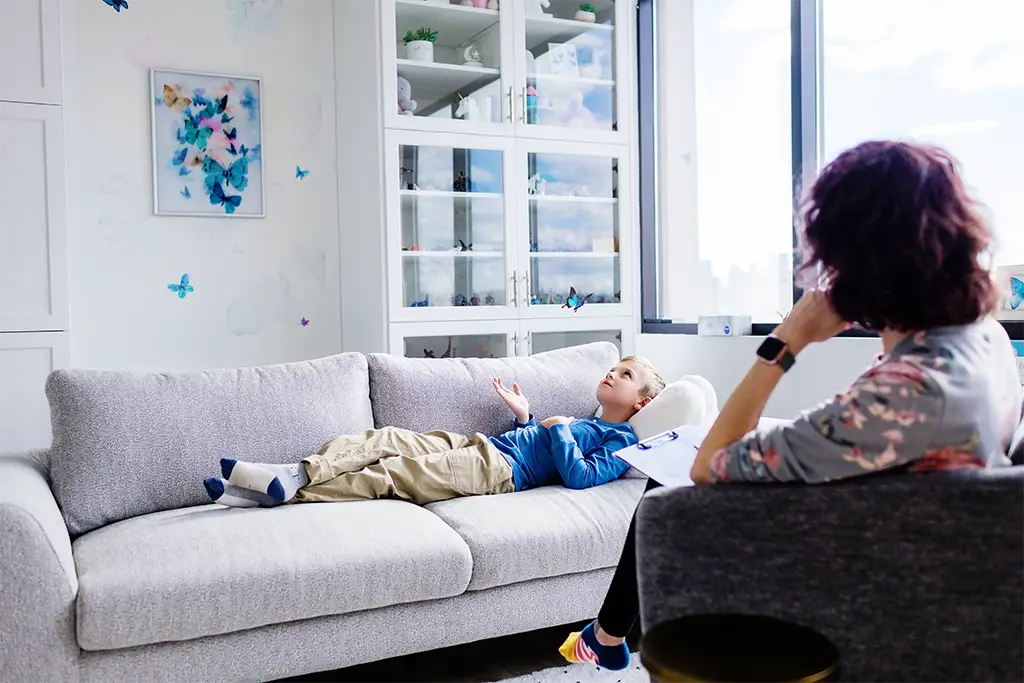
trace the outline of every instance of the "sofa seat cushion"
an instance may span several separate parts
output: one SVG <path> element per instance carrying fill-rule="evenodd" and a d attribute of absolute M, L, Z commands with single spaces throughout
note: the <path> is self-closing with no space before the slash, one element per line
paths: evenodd
<path fill-rule="evenodd" d="M 471 576 L 472 557 L 464 541 L 440 519 L 420 507 L 400 501 L 375 501 L 290 505 L 272 509 L 235 509 L 207 506 L 155 513 L 116 523 L 77 538 L 72 546 L 80 584 L 77 602 L 77 630 L 79 645 L 86 650 L 107 650 L 160 642 L 187 640 L 267 625 L 454 596 L 465 591 Z"/>
<path fill-rule="evenodd" d="M 258 367 L 174 373 L 140 373 L 71 369 L 52 372 L 45 387 L 50 404 L 54 439 L 50 457 L 53 492 L 73 536 L 137 515 L 209 502 L 199 481 L 215 472 L 222 456 L 261 462 L 296 462 L 316 451 L 325 442 L 339 435 L 373 428 L 366 359 L 361 353 L 345 353 L 322 359 Z"/>
<path fill-rule="evenodd" d="M 622 479 L 590 489 L 570 490 L 558 485 L 503 495 L 462 498 L 430 504 L 426 508 L 442 519 L 464 539 L 472 552 L 473 570 L 468 590 L 480 590 L 536 579 L 583 572 L 615 566 L 620 556 L 630 520 L 646 486 L 645 480 Z"/>

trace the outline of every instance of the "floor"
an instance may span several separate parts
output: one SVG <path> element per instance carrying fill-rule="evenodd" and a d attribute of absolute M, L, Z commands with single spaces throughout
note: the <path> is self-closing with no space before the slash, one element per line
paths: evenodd
<path fill-rule="evenodd" d="M 483 683 L 508 679 L 560 665 L 565 662 L 557 650 L 571 631 L 580 630 L 587 622 L 573 625 L 562 626 L 410 655 L 332 671 L 282 680 L 297 683 L 372 683 L 388 681 L 413 681 L 425 683 Z M 638 643 L 638 633 L 634 632 L 628 640 L 633 650 Z"/>

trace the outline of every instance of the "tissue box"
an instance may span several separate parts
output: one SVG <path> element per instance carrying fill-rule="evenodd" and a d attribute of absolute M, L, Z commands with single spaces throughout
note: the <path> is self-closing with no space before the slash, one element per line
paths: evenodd
<path fill-rule="evenodd" d="M 751 334 L 752 328 L 752 316 L 726 315 L 715 315 L 711 316 L 698 316 L 698 336 L 738 336 Z"/>

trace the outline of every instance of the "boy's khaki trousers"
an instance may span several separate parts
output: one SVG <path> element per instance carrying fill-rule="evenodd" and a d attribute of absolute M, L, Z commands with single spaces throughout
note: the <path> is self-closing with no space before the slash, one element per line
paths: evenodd
<path fill-rule="evenodd" d="M 316 454 L 303 460 L 310 482 L 295 495 L 294 502 L 323 502 L 383 498 L 398 498 L 421 504 L 465 496 L 514 492 L 512 467 L 485 435 L 477 433 L 470 437 L 439 431 L 420 433 L 389 427 L 378 430 L 368 430 L 360 434 L 341 436 L 326 443 Z"/>

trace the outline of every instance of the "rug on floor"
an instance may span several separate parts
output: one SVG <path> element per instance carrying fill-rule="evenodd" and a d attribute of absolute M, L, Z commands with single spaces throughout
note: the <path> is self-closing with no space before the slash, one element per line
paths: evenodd
<path fill-rule="evenodd" d="M 634 652 L 630 666 L 623 671 L 609 671 L 591 664 L 567 664 L 542 670 L 502 681 L 502 683 L 561 683 L 565 682 L 578 683 L 650 683 L 649 674 L 641 664 L 639 654 Z"/>

